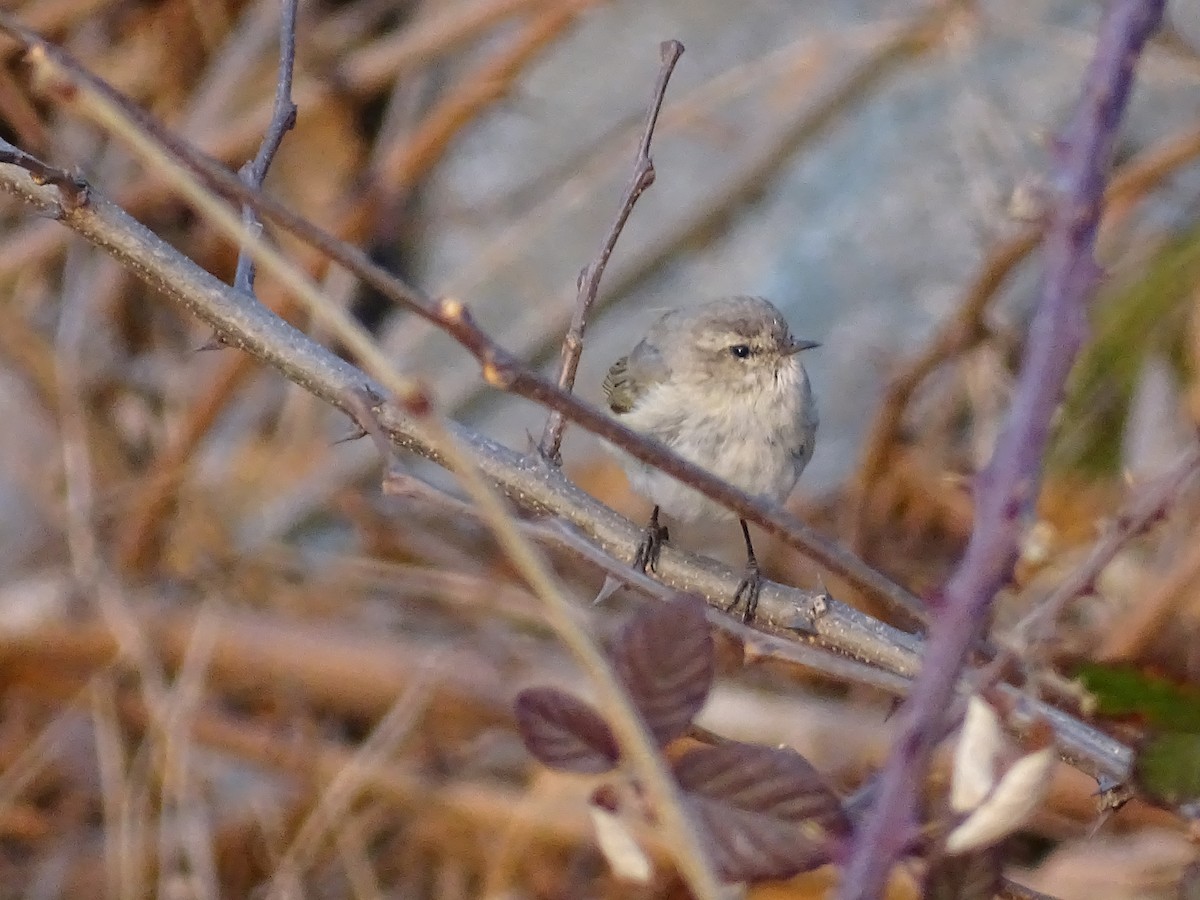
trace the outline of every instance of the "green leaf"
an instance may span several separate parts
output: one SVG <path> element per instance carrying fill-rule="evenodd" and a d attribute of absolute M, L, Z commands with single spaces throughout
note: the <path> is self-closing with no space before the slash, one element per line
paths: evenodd
<path fill-rule="evenodd" d="M 1171 807 L 1189 806 L 1200 803 L 1200 733 L 1187 733 L 1169 732 L 1152 736 L 1138 749 L 1133 770 L 1134 779 L 1140 791 L 1151 798 Z"/>
<path fill-rule="evenodd" d="M 1128 666 L 1111 666 L 1087 663 L 1080 667 L 1076 675 L 1095 699 L 1097 715 L 1114 718 L 1134 717 L 1154 728 L 1166 731 L 1200 733 L 1200 687 L 1193 684 L 1181 683 Z"/>

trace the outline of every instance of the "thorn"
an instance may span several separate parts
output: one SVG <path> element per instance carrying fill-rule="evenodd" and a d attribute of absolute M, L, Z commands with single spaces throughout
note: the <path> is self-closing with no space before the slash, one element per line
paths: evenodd
<path fill-rule="evenodd" d="M 193 352 L 197 353 L 214 351 L 228 348 L 229 344 L 224 340 L 220 334 L 214 333 L 214 335 L 205 343 L 195 348 Z"/>
<path fill-rule="evenodd" d="M 336 439 L 332 442 L 331 446 L 336 446 L 340 444 L 351 442 L 367 436 L 368 432 L 362 426 L 356 425 L 352 431 L 341 437 Z"/>
<path fill-rule="evenodd" d="M 592 605 L 600 605 L 606 601 L 621 588 L 624 586 L 622 582 L 610 575 L 606 575 L 603 585 L 595 598 L 592 602 Z"/>

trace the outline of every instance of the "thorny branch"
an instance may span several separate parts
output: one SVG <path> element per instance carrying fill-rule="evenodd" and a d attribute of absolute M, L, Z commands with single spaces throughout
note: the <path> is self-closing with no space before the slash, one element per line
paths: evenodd
<path fill-rule="evenodd" d="M 638 147 L 633 174 L 624 194 L 616 217 L 597 255 L 579 274 L 577 296 L 571 323 L 562 345 L 558 387 L 567 393 L 572 392 L 583 347 L 583 341 L 589 314 L 598 294 L 601 279 L 616 244 L 640 196 L 655 181 L 655 171 L 650 151 L 655 128 L 664 101 L 667 85 L 684 47 L 679 41 L 665 41 L 660 46 L 662 64 L 654 89 L 643 133 Z M 539 448 L 543 458 L 555 465 L 561 464 L 560 452 L 565 420 L 562 412 L 552 411 L 548 417 Z"/>
<path fill-rule="evenodd" d="M 1036 500 L 1044 451 L 1053 415 L 1085 330 L 1087 304 L 1094 292 L 1099 274 L 1093 251 L 1118 126 L 1132 88 L 1134 66 L 1143 47 L 1160 22 L 1166 0 L 1114 0 L 1101 24 L 1096 51 L 1086 74 L 1079 106 L 1062 142 L 1054 184 L 1057 189 L 1046 230 L 1044 278 L 1013 403 L 989 465 L 977 478 L 975 525 L 964 556 L 945 587 L 941 612 L 932 624 L 923 665 L 906 706 L 901 731 L 881 776 L 878 798 L 861 829 L 838 896 L 847 900 L 871 900 L 881 895 L 891 868 L 904 850 L 903 842 L 916 813 L 918 796 L 947 710 L 970 648 L 983 631 L 992 600 L 1011 572 L 1022 523 Z"/>
<path fill-rule="evenodd" d="M 296 125 L 297 108 L 291 96 L 295 56 L 297 11 L 299 0 L 281 0 L 281 14 L 279 40 L 279 61 L 277 83 L 270 121 L 255 157 L 239 170 L 239 175 L 247 186 L 254 189 L 260 189 L 285 135 Z M 243 250 L 239 253 L 234 284 L 238 289 L 252 294 L 256 270 L 252 257 Z M 248 227 L 260 232 L 262 225 L 254 208 L 243 203 L 243 220 Z"/>

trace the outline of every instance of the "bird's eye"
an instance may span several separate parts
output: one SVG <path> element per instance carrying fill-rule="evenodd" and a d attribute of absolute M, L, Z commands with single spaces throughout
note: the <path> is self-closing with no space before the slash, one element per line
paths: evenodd
<path fill-rule="evenodd" d="M 730 346 L 729 351 L 732 356 L 741 359 L 747 359 L 752 353 L 750 346 L 743 344 Z"/>

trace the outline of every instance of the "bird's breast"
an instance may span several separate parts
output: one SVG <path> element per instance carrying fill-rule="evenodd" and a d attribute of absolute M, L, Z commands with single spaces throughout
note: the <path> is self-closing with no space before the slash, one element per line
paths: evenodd
<path fill-rule="evenodd" d="M 621 419 L 632 428 L 656 437 L 684 457 L 751 495 L 761 495 L 780 503 L 786 499 L 812 454 L 817 422 L 815 408 L 807 380 L 801 372 L 798 378 L 777 379 L 752 391 L 701 392 L 671 384 L 660 385 Z M 668 512 L 687 520 L 721 513 L 721 509 L 663 474 L 638 464 L 627 468 L 636 488 Z"/>

